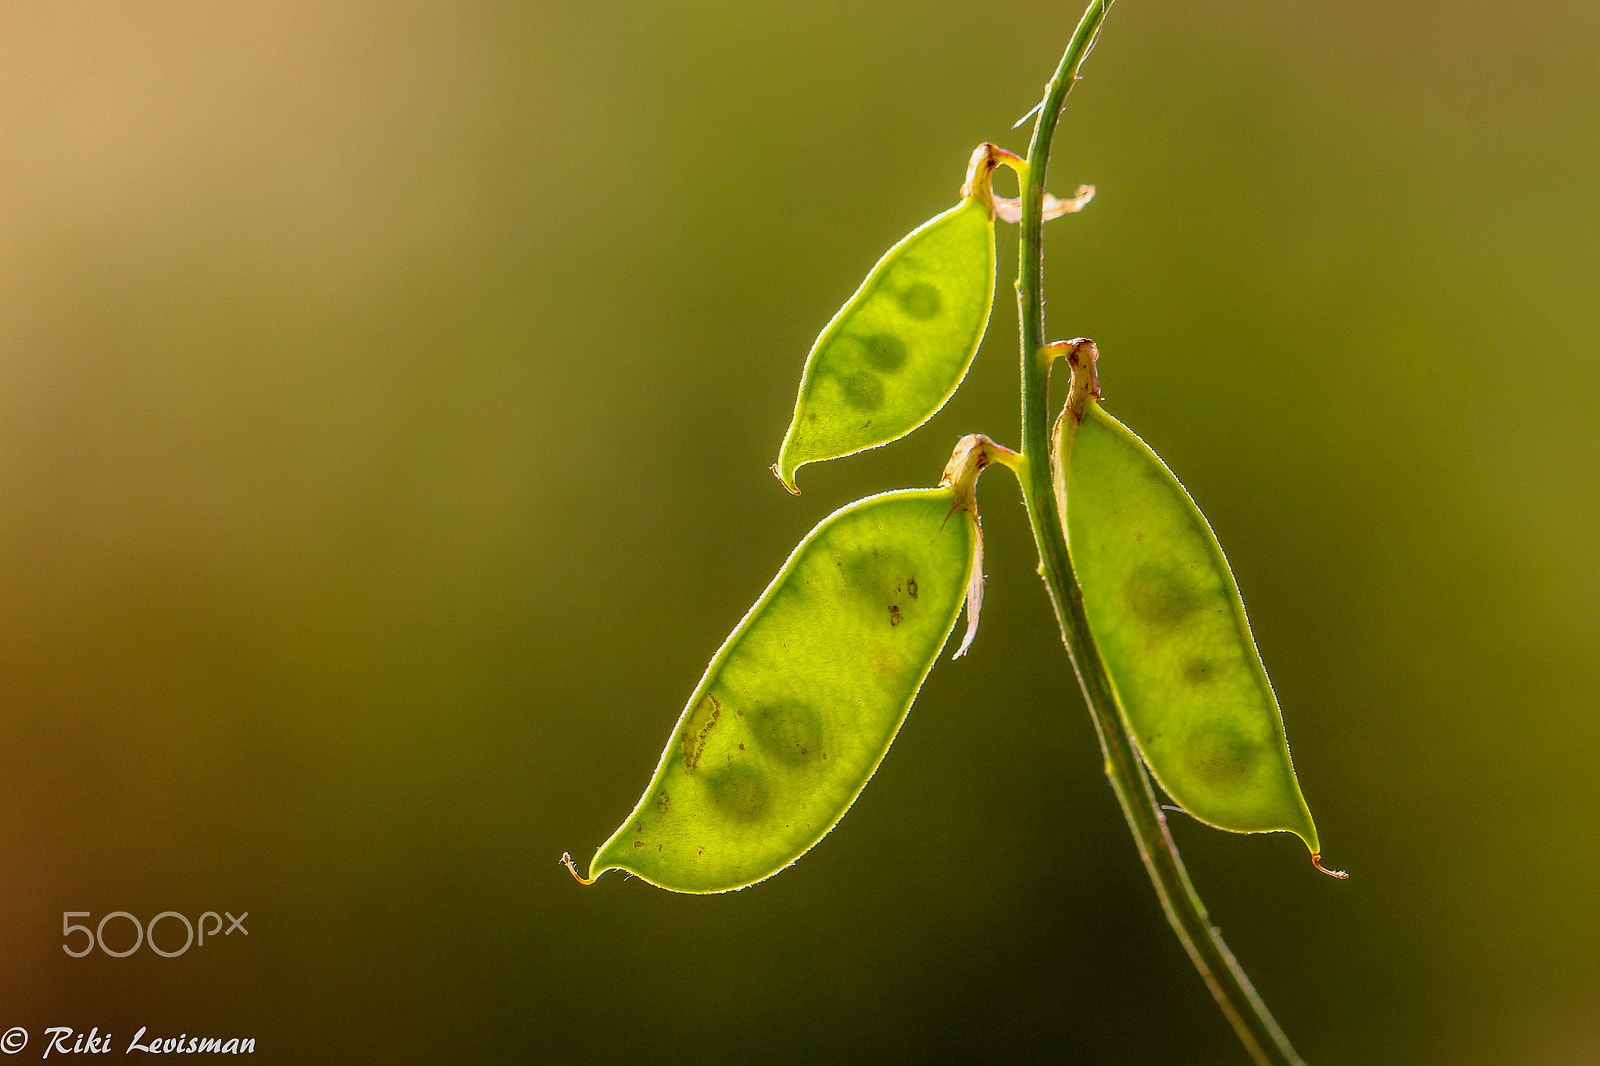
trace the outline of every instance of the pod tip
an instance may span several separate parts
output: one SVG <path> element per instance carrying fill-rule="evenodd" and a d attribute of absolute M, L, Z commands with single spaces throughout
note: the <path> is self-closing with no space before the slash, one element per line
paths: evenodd
<path fill-rule="evenodd" d="M 559 861 L 567 868 L 569 872 L 576 881 L 581 884 L 587 886 L 594 884 L 597 878 L 585 878 L 578 873 L 574 862 L 569 853 L 564 852 Z"/>
<path fill-rule="evenodd" d="M 793 482 L 792 476 L 786 478 L 778 463 L 774 463 L 768 468 L 772 473 L 783 485 L 790 493 L 796 496 L 800 496 L 801 492 Z"/>
<path fill-rule="evenodd" d="M 1313 853 L 1310 859 L 1317 870 L 1331 877 L 1342 880 L 1348 879 L 1350 875 L 1346 871 L 1330 869 L 1322 866 L 1320 853 Z"/>

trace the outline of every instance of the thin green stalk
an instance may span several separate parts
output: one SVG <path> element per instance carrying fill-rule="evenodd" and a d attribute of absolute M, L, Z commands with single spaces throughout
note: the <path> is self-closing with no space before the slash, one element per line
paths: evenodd
<path fill-rule="evenodd" d="M 1266 1066 L 1287 1066 L 1302 1063 L 1212 923 L 1185 870 L 1144 767 L 1119 710 L 1087 620 L 1053 492 L 1050 467 L 1049 371 L 1043 305 L 1043 201 L 1051 145 L 1064 100 L 1094 42 L 1112 0 L 1092 0 L 1072 37 L 1038 111 L 1023 180 L 1017 284 L 1021 335 L 1022 452 L 1026 460 L 1020 479 L 1045 583 L 1105 756 L 1105 768 L 1168 920 L 1224 1013 L 1255 1061 Z"/>

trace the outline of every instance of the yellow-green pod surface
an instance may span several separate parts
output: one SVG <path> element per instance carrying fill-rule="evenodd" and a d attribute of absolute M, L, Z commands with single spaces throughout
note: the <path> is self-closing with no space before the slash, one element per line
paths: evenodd
<path fill-rule="evenodd" d="M 1320 851 L 1316 830 L 1293 770 L 1279 707 L 1255 645 L 1232 571 L 1208 523 L 1178 480 L 1145 442 L 1091 401 L 1075 434 L 1064 417 L 1057 458 L 1066 490 L 1064 523 L 1091 630 L 1117 697 L 1149 767 L 1166 792 L 1190 814 L 1216 827 L 1239 832 L 1289 831 L 1301 836 L 1314 855 Z"/>
<path fill-rule="evenodd" d="M 964 509 L 953 514 L 954 492 L 943 488 L 892 492 L 855 502 L 824 520 L 806 537 L 712 660 L 676 726 L 648 788 L 632 813 L 592 859 L 589 877 L 618 868 L 672 891 L 705 893 L 742 888 L 778 872 L 819 841 L 842 817 L 883 758 L 960 613 L 979 536 L 974 516 Z"/>
<path fill-rule="evenodd" d="M 897 440 L 925 422 L 943 406 L 961 383 L 983 338 L 992 305 L 995 273 L 994 225 L 986 171 L 977 191 L 954 208 L 923 224 L 891 249 L 822 332 L 808 356 L 792 421 L 773 470 L 791 491 L 796 491 L 795 472 L 804 463 L 840 457 Z"/>

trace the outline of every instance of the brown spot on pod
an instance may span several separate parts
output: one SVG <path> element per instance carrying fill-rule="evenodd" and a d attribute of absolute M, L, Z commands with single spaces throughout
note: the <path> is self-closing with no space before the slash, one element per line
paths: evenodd
<path fill-rule="evenodd" d="M 687 771 L 691 774 L 696 772 L 703 756 L 708 736 L 717 723 L 721 709 L 720 701 L 708 693 L 697 701 L 685 727 L 682 743 L 684 759 Z"/>

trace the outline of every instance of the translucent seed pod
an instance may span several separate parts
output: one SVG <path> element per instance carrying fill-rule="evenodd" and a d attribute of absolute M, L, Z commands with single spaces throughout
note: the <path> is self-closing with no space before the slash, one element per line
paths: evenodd
<path fill-rule="evenodd" d="M 1200 821 L 1235 832 L 1290 831 L 1301 837 L 1315 857 L 1320 850 L 1317 832 L 1292 767 L 1279 705 L 1255 645 L 1234 576 L 1211 528 L 1183 486 L 1147 444 L 1100 407 L 1093 342 L 1073 342 L 1074 392 L 1057 426 L 1055 455 L 1057 499 L 1093 637 L 1133 736 L 1155 778 L 1175 802 Z"/>
<path fill-rule="evenodd" d="M 898 440 L 931 418 L 959 388 L 983 338 L 992 307 L 995 279 L 993 168 L 1001 161 L 1016 158 L 986 143 L 973 152 L 961 203 L 918 227 L 882 256 L 857 291 L 825 327 L 807 357 L 793 418 L 772 470 L 790 491 L 798 493 L 794 473 L 805 463 L 840 457 Z"/>

